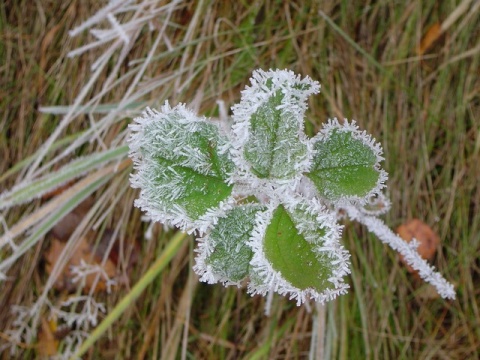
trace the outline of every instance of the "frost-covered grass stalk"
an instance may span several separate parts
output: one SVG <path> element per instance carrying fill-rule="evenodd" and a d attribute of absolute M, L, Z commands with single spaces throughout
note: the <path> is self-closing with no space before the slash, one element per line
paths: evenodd
<path fill-rule="evenodd" d="M 130 152 L 136 171 L 131 178 L 132 186 L 141 190 L 136 204 L 154 220 L 176 226 L 185 231 L 198 233 L 198 243 L 195 270 L 203 282 L 240 286 L 248 282 L 248 292 L 265 296 L 274 293 L 287 296 L 299 305 L 310 299 L 323 303 L 347 292 L 348 286 L 343 279 L 350 273 L 349 253 L 341 244 L 341 218 L 346 216 L 365 225 L 384 242 L 402 254 L 408 263 L 445 298 L 455 299 L 454 288 L 417 254 L 415 242 L 408 244 L 391 231 L 377 216 L 388 210 L 388 202 L 382 193 L 388 175 L 379 165 L 383 159 L 381 146 L 367 133 L 358 129 L 354 122 L 329 120 L 318 134 L 310 139 L 304 134 L 304 118 L 308 97 L 319 92 L 321 85 L 307 77 L 303 79 L 289 71 L 257 71 L 253 73 L 250 86 L 243 91 L 240 103 L 233 107 L 233 124 L 230 131 L 225 131 L 214 121 L 198 116 L 181 104 L 172 108 L 167 101 L 160 111 L 149 109 L 131 125 Z"/>

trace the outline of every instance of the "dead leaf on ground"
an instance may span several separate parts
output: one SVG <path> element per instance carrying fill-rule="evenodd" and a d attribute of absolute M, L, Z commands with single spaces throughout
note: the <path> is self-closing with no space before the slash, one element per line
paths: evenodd
<path fill-rule="evenodd" d="M 78 284 L 74 282 L 75 274 L 71 271 L 72 266 L 79 267 L 82 263 L 93 266 L 100 266 L 102 259 L 94 253 L 94 250 L 85 237 L 82 237 L 76 249 L 74 254 L 70 259 L 55 282 L 54 286 L 57 290 L 62 291 L 72 292 L 76 290 Z M 63 250 L 67 244 L 53 237 L 50 247 L 45 254 L 46 263 L 46 272 L 50 275 L 54 266 L 59 259 Z M 107 275 L 109 279 L 113 279 L 116 274 L 116 265 L 108 258 L 101 270 Z M 98 273 L 92 273 L 86 275 L 83 290 L 86 294 L 93 286 Z M 99 280 L 95 287 L 95 292 L 101 292 L 107 289 L 106 277 L 100 276 Z M 94 236 L 92 232 L 89 235 Z"/>
<path fill-rule="evenodd" d="M 62 219 L 52 228 L 51 233 L 54 237 L 62 241 L 66 242 L 77 227 L 83 218 L 88 212 L 93 205 L 94 201 L 92 197 L 89 197 L 82 202 L 73 210 L 69 213 Z"/>
<path fill-rule="evenodd" d="M 51 233 L 53 237 L 64 242 L 68 241 L 68 240 L 73 232 L 75 230 L 82 219 L 83 216 L 74 212 L 70 212 L 60 221 L 52 228 Z"/>
<path fill-rule="evenodd" d="M 40 357 L 46 357 L 53 356 L 57 354 L 59 342 L 55 335 L 57 325 L 55 320 L 48 320 L 42 317 L 40 330 L 38 334 L 38 342 L 36 347 L 37 353 Z"/>
<path fill-rule="evenodd" d="M 418 55 L 420 56 L 424 54 L 440 37 L 442 34 L 441 26 L 439 22 L 436 22 L 436 23 L 429 27 L 427 31 L 421 40 L 420 44 L 418 45 L 416 50 Z"/>
<path fill-rule="evenodd" d="M 426 300 L 434 300 L 440 298 L 438 291 L 433 285 L 429 284 L 424 284 L 417 292 L 416 294 L 419 299 Z"/>
<path fill-rule="evenodd" d="M 413 219 L 401 225 L 397 228 L 397 232 L 400 237 L 409 243 L 414 238 L 418 241 L 419 245 L 417 250 L 421 257 L 428 261 L 433 258 L 440 243 L 440 240 L 438 236 L 430 227 L 430 226 L 417 219 Z M 401 255 L 400 259 L 410 273 L 412 273 L 418 276 L 418 272 L 405 262 Z"/>

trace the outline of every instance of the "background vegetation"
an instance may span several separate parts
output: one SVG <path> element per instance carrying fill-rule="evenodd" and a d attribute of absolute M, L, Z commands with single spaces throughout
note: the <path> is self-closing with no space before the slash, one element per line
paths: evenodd
<path fill-rule="evenodd" d="M 0 6 L 0 182 L 3 234 L 0 252 L 0 263 L 16 260 L 1 270 L 8 278 L 0 284 L 0 345 L 17 345 L 16 357 L 26 359 L 62 351 L 67 334 L 76 329 L 60 319 L 53 321 L 48 312 L 77 290 L 59 285 L 55 277 L 68 277 L 66 273 L 48 271 L 52 244 L 59 235 L 51 230 L 53 226 L 67 227 L 63 218 L 75 208 L 77 214 L 63 243 L 73 244 L 69 256 L 78 256 L 78 244 L 85 240 L 99 257 L 113 262 L 118 285 L 110 293 L 95 291 L 89 294 L 110 311 L 139 279 L 171 240 L 175 232 L 142 222 L 140 212 L 132 206 L 136 195 L 129 185 L 130 166 L 124 145 L 128 123 L 147 106 L 159 108 L 167 98 L 173 104 L 184 101 L 201 114 L 219 116 L 218 99 L 230 108 L 238 99 L 254 68 L 287 68 L 321 82 L 323 91 L 309 102 L 307 131 L 313 135 L 328 117 L 353 119 L 383 144 L 392 209 L 384 220 L 393 228 L 414 217 L 430 224 L 442 241 L 433 263 L 457 288 L 457 300 L 447 302 L 430 293 L 428 286 L 408 274 L 395 255 L 361 227 L 346 223 L 343 242 L 352 254 L 351 292 L 327 305 L 325 354 L 334 359 L 472 359 L 480 357 L 480 136 L 480 3 L 476 1 L 315 1 L 289 2 L 269 0 L 243 1 L 133 1 L 103 14 L 99 22 L 69 33 L 109 3 L 94 1 L 4 1 Z M 190 238 L 182 243 L 162 273 L 84 356 L 89 359 L 303 359 L 309 356 L 315 315 L 284 298 L 274 297 L 271 317 L 263 316 L 264 299 L 247 295 L 244 290 L 199 284 L 192 270 L 194 244 Z M 38 323 L 28 322 L 39 334 L 30 345 L 11 337 L 19 313 L 12 312 L 15 304 L 38 310 Z M 71 166 L 70 162 L 82 156 L 88 162 Z M 50 305 L 35 306 L 43 295 Z M 97 46 L 71 53 L 98 40 Z M 68 184 L 65 191 L 50 192 L 61 185 Z M 13 234 L 15 245 L 6 243 L 8 234 Z M 146 230 L 152 231 L 152 241 L 145 240 Z M 114 27 L 128 24 L 123 33 Z M 12 357 L 6 348 L 0 356 Z M 10 191 L 16 183 L 21 192 Z"/>

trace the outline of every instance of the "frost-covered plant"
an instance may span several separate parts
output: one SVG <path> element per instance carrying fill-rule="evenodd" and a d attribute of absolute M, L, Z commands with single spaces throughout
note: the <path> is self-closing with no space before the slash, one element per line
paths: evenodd
<path fill-rule="evenodd" d="M 48 299 L 38 301 L 30 306 L 13 306 L 11 310 L 15 318 L 11 328 L 6 330 L 5 334 L 10 338 L 10 342 L 4 345 L 0 346 L 0 353 L 9 348 L 12 356 L 18 355 L 18 344 L 26 343 L 30 344 L 37 335 L 37 319 L 38 314 L 47 315 L 47 320 L 52 320 L 59 326 L 66 325 L 71 330 L 63 339 L 63 346 L 62 353 L 54 357 L 56 359 L 71 359 L 74 353 L 88 336 L 90 329 L 97 325 L 100 316 L 106 312 L 105 304 L 96 301 L 91 295 L 78 295 L 61 302 L 54 304 Z M 42 313 L 42 305 L 47 305 L 48 311 L 46 314 Z"/>
<path fill-rule="evenodd" d="M 376 217 L 388 210 L 388 201 L 382 193 L 388 175 L 380 166 L 382 149 L 372 137 L 357 128 L 354 122 L 329 120 L 315 137 L 309 139 L 304 132 L 304 116 L 309 96 L 319 92 L 320 85 L 307 77 L 303 79 L 289 71 L 257 71 L 252 74 L 251 85 L 243 91 L 240 103 L 233 107 L 233 126 L 227 131 L 212 120 L 197 116 L 181 104 L 172 108 L 167 102 L 159 112 L 149 109 L 131 125 L 130 152 L 136 172 L 131 177 L 132 186 L 141 190 L 136 203 L 153 220 L 176 226 L 190 233 L 196 231 L 199 236 L 195 270 L 205 282 L 239 286 L 248 281 L 248 293 L 266 295 L 275 292 L 295 300 L 299 305 L 310 299 L 323 303 L 345 293 L 348 287 L 343 278 L 349 273 L 349 254 L 340 243 L 342 226 L 337 222 L 345 215 L 364 224 L 383 241 L 402 254 L 406 260 L 427 281 L 433 284 L 444 298 L 455 298 L 452 286 L 418 255 L 415 241 L 408 244 L 396 235 Z"/>

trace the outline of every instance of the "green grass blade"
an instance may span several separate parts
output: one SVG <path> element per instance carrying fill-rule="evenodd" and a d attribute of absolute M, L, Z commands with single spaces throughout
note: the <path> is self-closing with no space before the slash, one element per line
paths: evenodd
<path fill-rule="evenodd" d="M 127 155 L 128 151 L 127 145 L 115 148 L 103 152 L 90 155 L 71 162 L 59 170 L 51 173 L 32 182 L 28 183 L 23 183 L 15 187 L 9 192 L 3 193 L 0 197 L 0 209 L 5 209 L 31 200 L 37 198 L 46 193 L 94 169 L 105 163 L 121 158 Z"/>
<path fill-rule="evenodd" d="M 0 182 L 4 181 L 5 179 L 24 168 L 33 162 L 35 158 L 35 154 L 27 157 L 16 163 L 9 169 L 3 173 L 0 177 Z M 82 131 L 66 137 L 62 138 L 58 141 L 53 144 L 50 149 L 50 152 L 53 152 L 59 149 L 63 146 L 71 143 L 79 137 L 83 135 L 86 131 Z"/>
<path fill-rule="evenodd" d="M 16 248 L 12 255 L 0 263 L 0 272 L 3 272 L 9 268 L 13 263 L 27 252 L 31 248 L 51 229 L 66 215 L 70 212 L 95 191 L 108 181 L 114 174 L 110 174 L 102 177 L 91 183 L 73 196 L 54 211 L 42 222 L 38 225 L 31 235 Z"/>
<path fill-rule="evenodd" d="M 360 46 L 343 30 L 328 16 L 322 11 L 319 11 L 319 15 L 338 33 L 356 50 L 365 57 L 368 61 L 382 72 L 386 72 L 385 68 L 374 58 L 364 49 Z"/>

